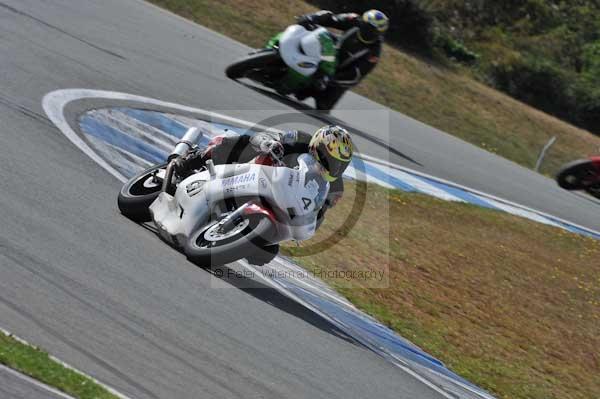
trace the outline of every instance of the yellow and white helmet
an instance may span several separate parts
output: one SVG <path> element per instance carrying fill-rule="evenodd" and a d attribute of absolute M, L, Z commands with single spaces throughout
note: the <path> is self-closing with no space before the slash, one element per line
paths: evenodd
<path fill-rule="evenodd" d="M 320 163 L 324 171 L 323 176 L 327 181 L 332 182 L 341 177 L 349 164 L 351 160 L 353 152 L 353 144 L 349 132 L 345 129 L 336 125 L 329 125 L 318 129 L 314 134 L 309 144 L 309 151 L 314 158 Z"/>

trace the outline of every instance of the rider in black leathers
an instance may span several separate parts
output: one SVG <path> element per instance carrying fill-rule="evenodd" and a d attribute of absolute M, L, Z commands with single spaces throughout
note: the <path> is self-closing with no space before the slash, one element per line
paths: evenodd
<path fill-rule="evenodd" d="M 297 23 L 310 30 L 320 26 L 337 29 L 343 31 L 339 41 L 341 45 L 339 49 L 338 64 L 335 76 L 336 85 L 320 85 L 324 89 L 316 94 L 312 93 L 299 94 L 299 100 L 311 94 L 315 98 L 317 109 L 328 111 L 337 103 L 345 91 L 359 83 L 377 64 L 380 58 L 383 41 L 383 36 L 389 25 L 388 19 L 382 12 L 375 10 L 369 10 L 361 16 L 354 13 L 333 14 L 332 12 L 323 10 L 313 14 L 308 14 L 298 18 Z"/>

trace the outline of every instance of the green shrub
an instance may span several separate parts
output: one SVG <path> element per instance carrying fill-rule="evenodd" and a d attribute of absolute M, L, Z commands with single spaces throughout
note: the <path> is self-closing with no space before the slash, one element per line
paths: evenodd
<path fill-rule="evenodd" d="M 478 54 L 470 50 L 462 43 L 454 39 L 450 36 L 446 34 L 441 33 L 437 35 L 434 41 L 435 46 L 441 48 L 444 52 L 447 57 L 455 61 L 466 64 L 473 64 L 478 60 L 479 56 Z"/>
<path fill-rule="evenodd" d="M 511 61 L 494 65 L 490 72 L 495 86 L 516 98 L 552 114 L 571 120 L 576 119 L 574 94 L 573 90 L 575 82 L 573 77 L 547 60 L 536 58 L 516 58 Z"/>
<path fill-rule="evenodd" d="M 588 80 L 589 79 L 596 82 L 596 84 L 600 83 L 600 40 L 591 43 L 586 45 L 583 49 L 582 69 L 583 74 L 588 76 Z"/>

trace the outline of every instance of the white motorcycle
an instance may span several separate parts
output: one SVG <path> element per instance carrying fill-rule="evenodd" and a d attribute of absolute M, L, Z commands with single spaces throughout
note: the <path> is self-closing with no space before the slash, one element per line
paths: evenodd
<path fill-rule="evenodd" d="M 166 162 L 143 171 L 126 182 L 119 193 L 118 204 L 120 211 L 127 217 L 137 222 L 153 222 L 160 236 L 169 243 L 182 250 L 191 262 L 205 267 L 224 264 L 245 258 L 253 264 L 261 265 L 271 260 L 277 252 L 277 244 L 290 240 L 302 241 L 311 238 L 315 232 L 318 212 L 324 204 L 330 185 L 319 174 L 315 159 L 308 154 L 302 154 L 297 157 L 298 166 L 294 168 L 286 167 L 274 154 L 255 158 L 252 162 L 244 164 L 214 165 L 210 159 L 206 163 L 206 167 L 188 176 L 178 176 L 175 172 L 175 161 L 192 150 L 202 134 L 198 128 L 191 128 L 176 146 Z"/>

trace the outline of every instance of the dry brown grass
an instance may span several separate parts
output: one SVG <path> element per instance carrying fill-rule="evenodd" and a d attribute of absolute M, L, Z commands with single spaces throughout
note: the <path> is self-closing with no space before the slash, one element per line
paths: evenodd
<path fill-rule="evenodd" d="M 370 186 L 367 204 L 356 228 L 340 244 L 314 256 L 296 259 L 310 270 L 378 270 L 389 265 L 389 287 L 384 289 L 370 288 L 364 281 L 329 279 L 329 283 L 358 306 L 442 360 L 453 370 L 503 398 L 585 398 L 600 397 L 600 284 L 600 242 L 507 214 L 465 204 L 446 202 L 422 195 L 403 193 Z M 329 236 L 350 211 L 353 197 L 351 193 L 341 201 L 340 207 L 331 212 L 316 240 Z M 286 251 L 292 255 L 299 250 L 291 246 Z M 353 192 L 354 184 L 348 184 L 349 192 Z"/>

